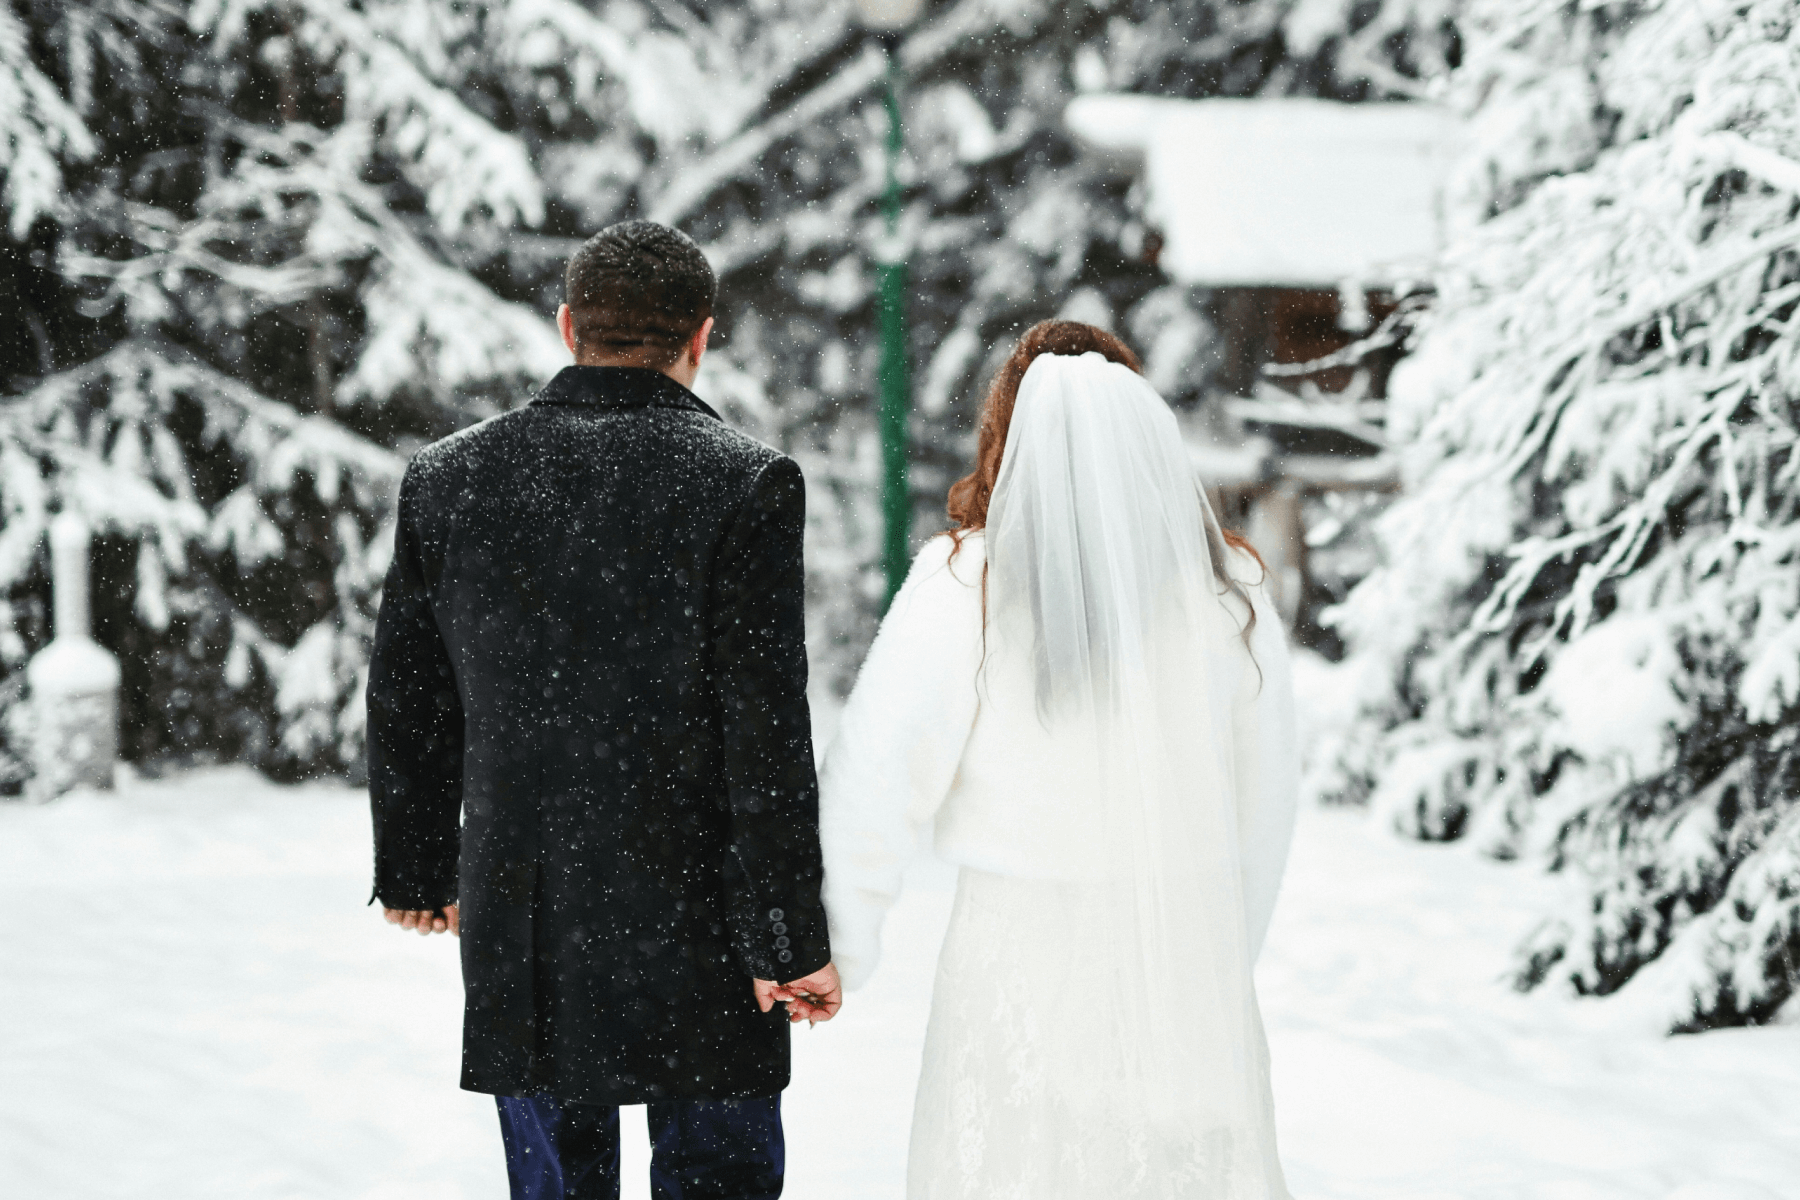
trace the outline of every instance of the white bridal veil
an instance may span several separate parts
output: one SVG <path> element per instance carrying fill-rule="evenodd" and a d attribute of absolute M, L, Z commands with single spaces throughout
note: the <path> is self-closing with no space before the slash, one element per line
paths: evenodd
<path fill-rule="evenodd" d="M 1021 383 L 987 523 L 991 629 L 1005 632 L 997 652 L 1029 655 L 1039 717 L 1061 746 L 1084 747 L 1096 787 L 1046 801 L 1083 810 L 1045 815 L 1082 831 L 1089 872 L 1068 890 L 1066 949 L 1080 982 L 1040 1001 L 1079 1010 L 1052 1013 L 1047 1028 L 1089 1027 L 1094 1036 L 1054 1058 L 1041 1082 L 1098 1138 L 1116 1134 L 1118 1159 L 1137 1180 L 1120 1194 L 1240 1197 L 1269 1196 L 1275 1160 L 1264 1042 L 1252 987 L 1227 713 L 1208 683 L 1228 663 L 1242 663 L 1245 610 L 1213 569 L 1224 544 L 1169 407 L 1141 376 L 1096 354 L 1037 357 Z"/>

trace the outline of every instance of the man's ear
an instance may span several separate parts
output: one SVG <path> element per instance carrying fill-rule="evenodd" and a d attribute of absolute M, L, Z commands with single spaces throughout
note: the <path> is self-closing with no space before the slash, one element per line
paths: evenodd
<path fill-rule="evenodd" d="M 708 317 L 690 340 L 686 350 L 696 370 L 707 348 L 708 340 L 715 323 L 714 318 Z"/>
<path fill-rule="evenodd" d="M 559 307 L 556 320 L 558 329 L 563 342 L 572 355 L 577 353 L 572 313 L 569 307 L 566 303 Z"/>

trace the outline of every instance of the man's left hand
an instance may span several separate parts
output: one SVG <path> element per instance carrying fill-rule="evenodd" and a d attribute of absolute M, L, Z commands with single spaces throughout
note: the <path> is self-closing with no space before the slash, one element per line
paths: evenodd
<path fill-rule="evenodd" d="M 790 1023 L 806 1020 L 809 1025 L 832 1019 L 843 1005 L 842 986 L 834 965 L 828 964 L 817 972 L 786 984 L 757 979 L 752 982 L 759 1007 L 766 1013 L 777 1003 L 787 1003 Z"/>

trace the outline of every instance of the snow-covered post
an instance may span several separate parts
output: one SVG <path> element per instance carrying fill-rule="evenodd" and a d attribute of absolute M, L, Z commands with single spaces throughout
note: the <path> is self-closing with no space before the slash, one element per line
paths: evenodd
<path fill-rule="evenodd" d="M 90 638 L 90 529 L 80 517 L 66 512 L 53 519 L 49 529 L 53 580 L 53 639 L 26 667 L 35 727 L 32 742 L 34 766 L 45 791 L 54 794 L 72 786 L 111 787 L 118 750 L 118 695 L 122 675 L 116 657 Z"/>

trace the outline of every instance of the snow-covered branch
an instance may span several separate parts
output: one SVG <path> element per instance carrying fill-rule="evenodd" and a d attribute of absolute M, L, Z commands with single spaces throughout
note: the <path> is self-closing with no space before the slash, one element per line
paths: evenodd
<path fill-rule="evenodd" d="M 76 111 L 65 100 L 55 85 L 39 71 L 29 52 L 27 30 L 9 7 L 0 6 L 0 176 L 5 176 L 3 198 L 13 238 L 22 240 L 38 216 L 58 211 L 64 203 L 62 160 L 91 158 L 96 148 L 95 141 Z"/>
<path fill-rule="evenodd" d="M 823 84 L 802 96 L 785 110 L 738 135 L 699 162 L 683 164 L 648 208 L 650 219 L 669 224 L 679 224 L 718 189 L 756 163 L 774 145 L 873 87 L 885 75 L 885 56 L 872 49 Z"/>

